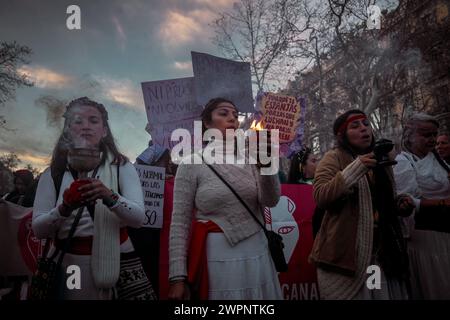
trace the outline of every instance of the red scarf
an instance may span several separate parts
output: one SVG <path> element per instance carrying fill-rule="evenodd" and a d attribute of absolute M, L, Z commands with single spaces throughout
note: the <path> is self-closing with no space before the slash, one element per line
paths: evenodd
<path fill-rule="evenodd" d="M 205 223 L 197 221 L 193 222 L 190 244 L 188 254 L 188 283 L 192 285 L 194 290 L 198 293 L 198 298 L 201 300 L 208 300 L 209 287 L 208 278 L 207 258 L 206 247 L 206 241 L 208 233 L 213 232 L 223 232 L 218 225 L 211 221 Z"/>

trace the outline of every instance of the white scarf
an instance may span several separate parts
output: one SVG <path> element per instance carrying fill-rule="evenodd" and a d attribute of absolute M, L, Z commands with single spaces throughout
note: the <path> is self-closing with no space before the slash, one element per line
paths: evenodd
<path fill-rule="evenodd" d="M 98 200 L 95 207 L 94 231 L 91 262 L 91 269 L 95 286 L 100 289 L 106 289 L 113 288 L 118 280 L 120 271 L 120 220 L 111 210 Z M 117 173 L 117 166 L 109 164 L 113 161 L 112 155 L 108 153 L 105 164 L 100 167 L 98 172 L 99 178 L 105 186 L 117 193 L 118 180 Z"/>

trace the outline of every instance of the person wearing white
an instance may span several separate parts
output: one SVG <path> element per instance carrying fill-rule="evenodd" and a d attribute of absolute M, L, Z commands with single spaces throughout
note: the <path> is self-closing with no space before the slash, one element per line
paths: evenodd
<path fill-rule="evenodd" d="M 408 250 L 410 265 L 411 294 L 413 299 L 450 299 L 450 226 L 441 223 L 433 216 L 438 210 L 444 212 L 443 221 L 449 221 L 450 209 L 450 184 L 445 164 L 434 150 L 439 123 L 432 117 L 425 114 L 416 114 L 409 119 L 405 128 L 402 140 L 403 150 L 396 158 L 397 164 L 394 168 L 394 172 L 398 193 L 405 193 L 411 196 L 415 204 L 415 213 L 409 217 L 402 219 L 404 235 L 408 240 Z M 425 227 L 420 221 L 424 219 L 428 221 Z"/>
<path fill-rule="evenodd" d="M 169 299 L 188 299 L 192 296 L 187 284 L 189 271 L 187 264 L 192 255 L 188 243 L 189 236 L 191 229 L 198 230 L 195 226 L 191 228 L 192 220 L 198 226 L 213 224 L 218 230 L 206 234 L 205 244 L 208 284 L 203 297 L 200 293 L 200 299 L 217 300 L 251 300 L 282 299 L 281 289 L 276 270 L 268 249 L 267 240 L 262 229 L 230 190 L 214 173 L 206 164 L 189 164 L 181 163 L 178 168 L 175 182 L 173 211 L 169 241 Z M 261 175 L 256 165 L 244 164 L 215 164 L 214 167 L 220 174 L 237 192 L 262 222 L 264 206 L 274 207 L 280 198 L 280 187 L 277 175 Z M 228 100 L 217 98 L 210 101 L 205 108 L 202 117 L 203 123 L 209 128 L 219 129 L 225 137 L 226 129 L 238 129 L 237 108 Z M 234 151 L 226 148 L 222 153 L 218 147 L 216 157 L 234 158 Z M 212 142 L 208 147 L 225 146 L 223 141 Z M 206 150 L 203 158 L 208 159 Z M 192 158 L 202 155 L 193 154 Z"/>
<path fill-rule="evenodd" d="M 68 106 L 65 115 L 64 130 L 55 148 L 50 167 L 45 170 L 40 179 L 36 193 L 32 223 L 33 231 L 38 238 L 54 237 L 56 247 L 67 238 L 78 209 L 83 206 L 81 218 L 72 239 L 71 247 L 63 259 L 63 271 L 70 265 L 78 265 L 81 270 L 81 290 L 68 290 L 65 285 L 62 299 L 112 299 L 121 268 L 121 253 L 133 253 L 134 249 L 126 233 L 126 226 L 140 227 L 145 217 L 142 189 L 135 168 L 116 148 L 108 123 L 107 113 L 104 106 L 84 97 L 72 101 Z M 101 161 L 95 176 L 92 178 L 92 171 L 88 173 L 89 182 L 78 189 L 82 199 L 76 201 L 69 196 L 72 191 L 70 187 L 77 177 L 77 172 L 68 165 L 68 149 L 81 141 L 85 147 L 98 148 L 101 152 Z"/>

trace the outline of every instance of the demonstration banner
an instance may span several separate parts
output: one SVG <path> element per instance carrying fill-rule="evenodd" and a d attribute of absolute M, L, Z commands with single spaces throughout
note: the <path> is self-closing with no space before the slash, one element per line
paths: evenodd
<path fill-rule="evenodd" d="M 41 254 L 45 240 L 37 239 L 34 235 L 31 228 L 32 208 L 26 208 L 7 201 L 0 201 L 0 244 L 0 276 L 30 276 L 36 269 L 36 263 L 38 255 Z"/>
<path fill-rule="evenodd" d="M 285 156 L 290 156 L 291 153 L 300 149 L 303 132 L 303 121 L 305 108 L 303 99 L 285 95 L 266 92 L 261 92 L 257 94 L 256 105 L 256 110 L 259 112 L 261 121 L 264 129 L 278 129 L 279 131 L 280 153 Z"/>
<path fill-rule="evenodd" d="M 313 242 L 312 227 L 312 218 L 315 208 L 315 204 L 313 198 L 311 185 L 304 185 L 282 184 L 282 195 L 277 205 L 272 208 L 265 208 L 265 218 L 268 229 L 271 229 L 282 236 L 285 246 L 284 251 L 286 259 L 288 263 L 288 272 L 279 273 L 279 278 L 284 300 L 319 300 L 319 295 L 315 267 L 308 262 L 308 257 L 311 251 Z"/>
<path fill-rule="evenodd" d="M 210 99 L 217 97 L 222 97 L 232 101 L 240 112 L 254 113 L 254 109 L 250 68 L 250 64 L 245 62 L 238 62 L 213 56 L 205 53 L 191 52 L 194 77 L 195 91 L 198 105 L 205 106 Z"/>
<path fill-rule="evenodd" d="M 165 177 L 165 167 L 158 167 L 135 164 L 135 167 L 141 182 L 141 185 L 144 197 L 145 211 L 145 219 L 142 227 L 157 228 L 161 228 L 163 224 L 164 191 Z"/>
<path fill-rule="evenodd" d="M 273 230 L 282 236 L 285 246 L 284 250 L 286 258 L 288 262 L 288 272 L 278 274 L 284 299 L 289 300 L 315 300 L 319 299 L 319 295 L 316 277 L 316 272 L 315 267 L 308 262 L 308 257 L 312 248 L 313 239 L 312 232 L 312 216 L 315 208 L 315 204 L 313 198 L 311 185 L 301 185 L 281 184 L 282 197 L 276 207 L 272 208 L 265 208 L 265 218 L 268 228 Z M 168 246 L 171 216 L 171 212 L 165 210 L 163 227 L 161 231 L 160 252 L 160 299 L 166 300 L 168 292 Z M 171 192 L 167 192 L 166 197 L 173 197 Z M 171 203 L 169 198 L 165 200 Z"/>
<path fill-rule="evenodd" d="M 194 129 L 194 120 L 200 120 L 200 115 L 202 111 L 202 107 L 197 105 L 194 90 L 193 77 L 176 79 L 146 82 L 141 83 L 144 99 L 148 122 L 147 129 L 151 135 L 153 143 L 172 149 L 174 145 L 178 143 L 178 141 L 171 142 L 171 135 L 174 130 L 180 128 L 187 129 L 193 137 Z"/>

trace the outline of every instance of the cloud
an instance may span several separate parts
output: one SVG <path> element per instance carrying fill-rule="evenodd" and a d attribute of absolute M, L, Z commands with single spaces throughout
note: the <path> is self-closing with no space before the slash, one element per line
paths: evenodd
<path fill-rule="evenodd" d="M 127 38 L 122 25 L 118 18 L 116 16 L 112 16 L 112 18 L 111 18 L 115 28 L 118 38 L 120 48 L 124 51 L 126 46 Z"/>
<path fill-rule="evenodd" d="M 50 163 L 51 157 L 50 155 L 44 155 L 37 153 L 29 153 L 31 151 L 20 148 L 9 147 L 6 149 L 0 147 L 0 156 L 7 154 L 12 152 L 16 154 L 21 162 L 18 165 L 18 169 L 25 168 L 27 164 L 31 164 L 32 166 L 37 168 L 41 171 L 48 167 Z"/>
<path fill-rule="evenodd" d="M 23 73 L 29 77 L 31 81 L 33 81 L 35 86 L 39 88 L 58 89 L 64 88 L 69 86 L 73 82 L 73 78 L 69 76 L 59 73 L 44 67 L 38 66 L 28 66 L 24 65 L 18 69 L 19 73 Z"/>
<path fill-rule="evenodd" d="M 218 7 L 223 8 L 230 7 L 237 0 L 193 0 L 193 2 L 198 4 L 205 5 L 217 8 Z"/>
<path fill-rule="evenodd" d="M 191 61 L 186 61 L 182 62 L 178 61 L 175 61 L 173 65 L 174 68 L 178 70 L 185 71 L 191 71 L 192 73 L 192 65 Z"/>
<path fill-rule="evenodd" d="M 140 88 L 140 84 L 134 82 L 129 79 L 116 79 L 112 77 L 103 75 L 90 75 L 83 78 L 85 82 L 89 83 L 89 87 L 95 90 L 88 90 L 91 91 L 95 91 L 95 95 L 102 99 L 104 98 L 137 111 L 144 111 L 144 105 L 143 96 Z"/>
<path fill-rule="evenodd" d="M 42 171 L 47 167 L 49 166 L 51 158 L 50 156 L 40 156 L 35 154 L 25 153 L 17 153 L 18 156 L 21 161 L 21 165 L 31 164 L 32 166 L 37 168 L 41 171 Z"/>
<path fill-rule="evenodd" d="M 163 41 L 163 45 L 168 49 L 185 45 L 197 41 L 208 40 L 212 31 L 208 24 L 214 19 L 215 13 L 210 9 L 204 8 L 183 12 L 172 9 L 167 11 L 159 30 L 159 38 Z"/>
<path fill-rule="evenodd" d="M 194 18 L 175 11 L 170 10 L 167 13 L 159 32 L 160 38 L 164 41 L 166 45 L 173 46 L 177 46 L 185 44 L 196 38 L 199 34 L 203 32 L 202 28 L 199 22 L 194 19 Z"/>

